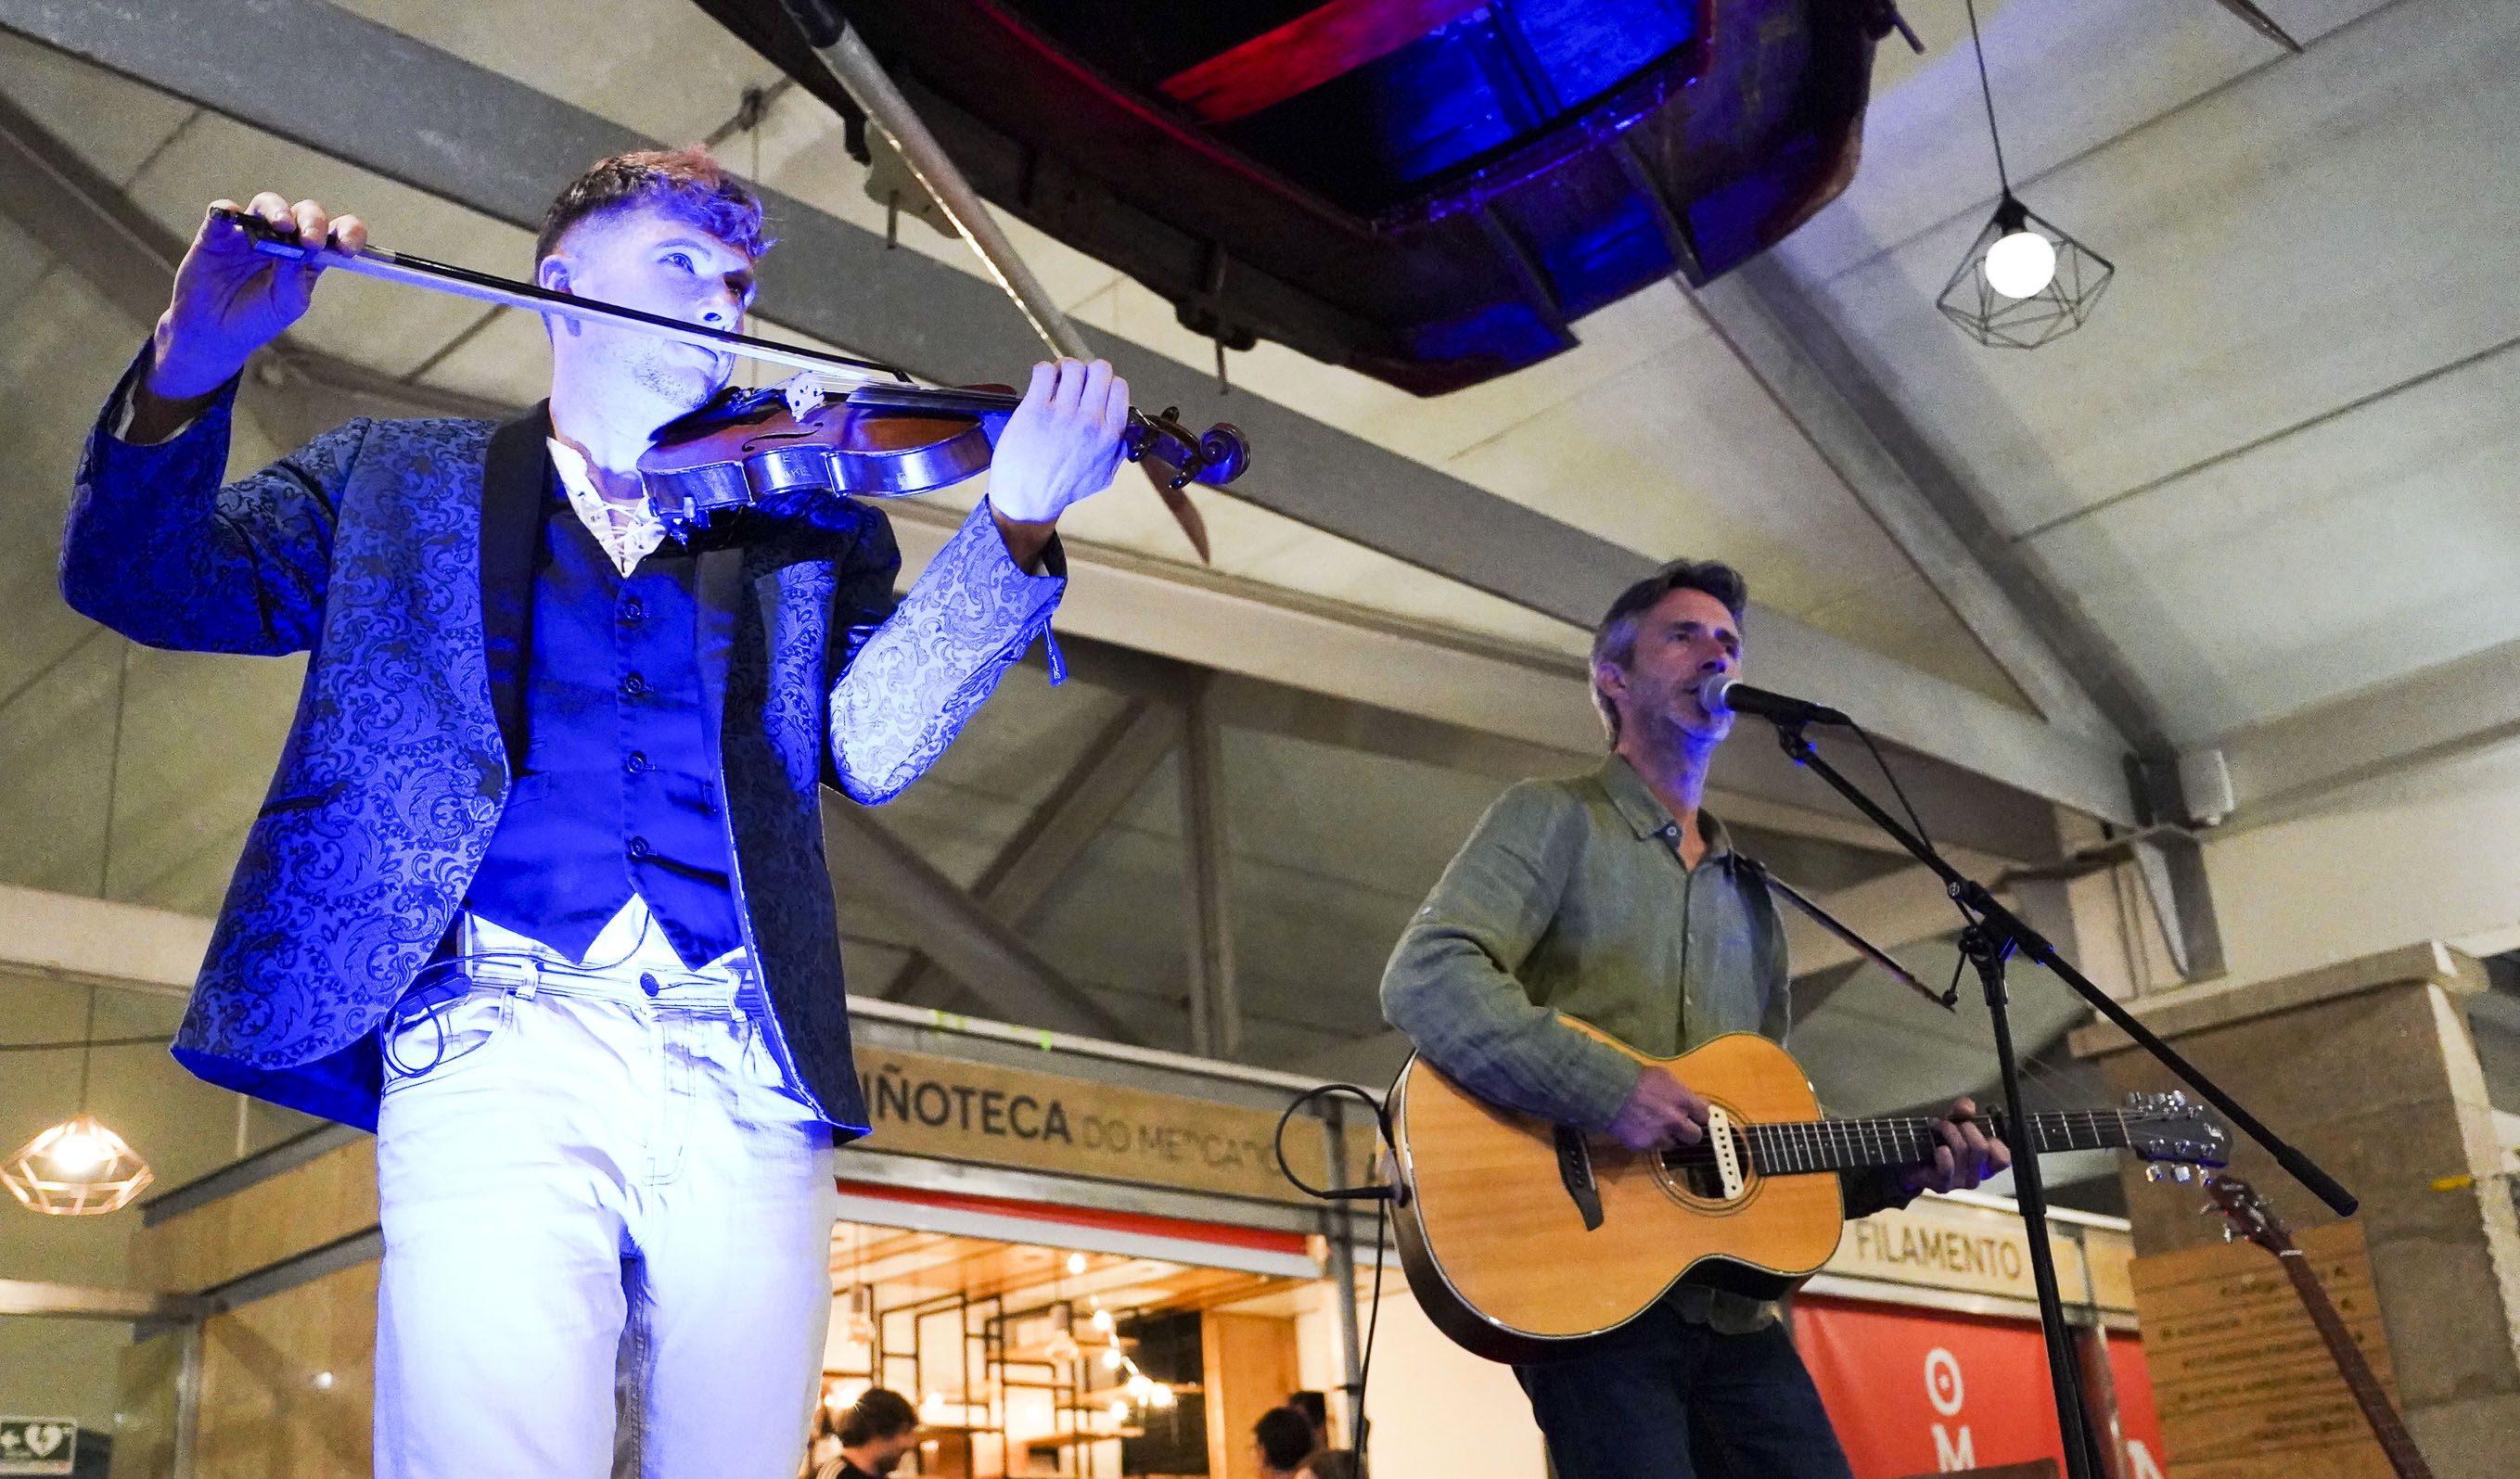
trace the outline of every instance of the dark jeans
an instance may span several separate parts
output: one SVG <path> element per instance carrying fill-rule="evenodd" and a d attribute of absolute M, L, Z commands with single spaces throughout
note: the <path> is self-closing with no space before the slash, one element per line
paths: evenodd
<path fill-rule="evenodd" d="M 1515 1368 L 1545 1436 L 1556 1479 L 1849 1479 L 1852 1473 L 1808 1372 L 1779 1322 L 1747 1334 L 1723 1334 L 1685 1320 L 1665 1301 L 1620 1330 L 1581 1342 L 1568 1360 Z"/>

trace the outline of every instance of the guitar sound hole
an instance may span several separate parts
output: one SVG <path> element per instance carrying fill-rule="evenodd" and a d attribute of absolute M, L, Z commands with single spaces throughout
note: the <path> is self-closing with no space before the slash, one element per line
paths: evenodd
<path fill-rule="evenodd" d="M 1726 1200 L 1722 1178 L 1711 1148 L 1702 1144 L 1664 1151 L 1660 1158 L 1665 1185 L 1688 1198 L 1718 1202 Z M 1743 1137 L 1735 1130 L 1732 1134 L 1737 1163 L 1747 1176 L 1750 1166 L 1749 1149 Z"/>

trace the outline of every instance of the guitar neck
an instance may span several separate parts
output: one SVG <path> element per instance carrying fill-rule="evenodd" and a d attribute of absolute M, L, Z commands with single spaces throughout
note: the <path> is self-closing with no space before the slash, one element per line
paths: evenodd
<path fill-rule="evenodd" d="M 1737 1132 L 1749 1146 L 1753 1164 L 1764 1174 L 1790 1174 L 1914 1166 L 1929 1162 L 1942 1142 L 1935 1128 L 1937 1121 L 1917 1116 L 1763 1123 L 1739 1127 Z M 2126 1117 L 2116 1109 L 2036 1114 L 2030 1117 L 2027 1137 L 2015 1136 L 2000 1112 L 1982 1116 L 1984 1126 L 2015 1147 L 2033 1146 L 2041 1154 L 2069 1150 L 2123 1148 L 2131 1143 Z"/>
<path fill-rule="evenodd" d="M 2278 1263 L 2283 1267 L 2345 1381 L 2400 1479 L 2432 1479 L 2431 1473 L 2365 1359 L 2300 1249 L 2288 1246 L 2275 1251 Z"/>

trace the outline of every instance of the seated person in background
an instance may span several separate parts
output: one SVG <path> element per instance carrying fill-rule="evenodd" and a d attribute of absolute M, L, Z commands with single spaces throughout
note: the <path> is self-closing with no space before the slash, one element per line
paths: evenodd
<path fill-rule="evenodd" d="M 1330 1447 L 1328 1426 L 1328 1401 L 1326 1393 L 1316 1390 L 1299 1390 L 1289 1394 L 1284 1405 L 1302 1413 L 1311 1427 L 1314 1437 L 1313 1449 L 1318 1450 Z"/>
<path fill-rule="evenodd" d="M 900 1394 L 880 1387 L 870 1387 L 847 1411 L 838 1423 L 839 1454 L 834 1459 L 816 1470 L 812 1479 L 882 1479 L 919 1446 L 919 1415 L 910 1402 Z"/>
<path fill-rule="evenodd" d="M 1305 1413 L 1291 1407 L 1280 1407 L 1264 1412 L 1255 1424 L 1254 1434 L 1260 1473 L 1264 1479 L 1292 1479 L 1315 1448 L 1313 1431 Z"/>

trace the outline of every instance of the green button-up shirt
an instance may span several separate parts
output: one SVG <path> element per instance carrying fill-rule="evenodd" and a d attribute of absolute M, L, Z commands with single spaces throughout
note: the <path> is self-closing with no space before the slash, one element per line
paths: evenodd
<path fill-rule="evenodd" d="M 1494 803 L 1405 930 L 1386 967 L 1380 994 L 1385 1013 L 1428 1060 L 1483 1098 L 1595 1134 L 1603 1133 L 1642 1076 L 1639 1063 L 1558 1021 L 1561 1012 L 1592 1024 L 1651 1056 L 1674 1056 L 1727 1033 L 1752 1030 L 1782 1044 L 1792 1016 L 1785 940 L 1774 904 L 1757 868 L 1734 851 L 1723 824 L 1700 812 L 1705 853 L 1694 870 L 1682 866 L 1677 822 L 1624 759 L 1613 755 L 1593 776 L 1518 783 Z M 1735 1296 L 1684 1288 L 1683 1311 L 1724 1328 L 1752 1328 L 1773 1316 L 1769 1308 Z M 1850 1178 L 1850 1214 L 1902 1198 Z"/>

